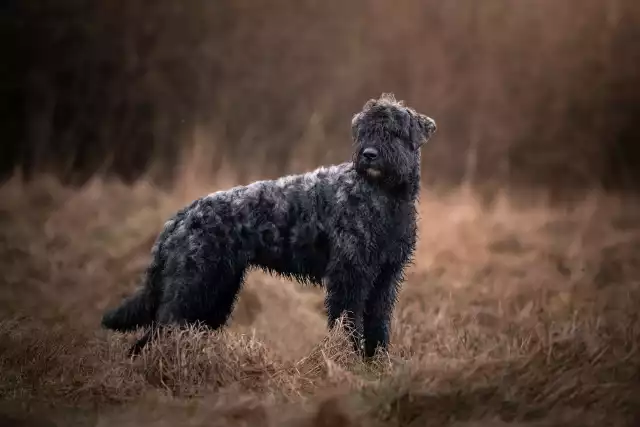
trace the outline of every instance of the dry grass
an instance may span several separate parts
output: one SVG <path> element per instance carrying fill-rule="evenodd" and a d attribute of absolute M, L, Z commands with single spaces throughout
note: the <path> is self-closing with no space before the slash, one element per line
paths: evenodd
<path fill-rule="evenodd" d="M 208 181 L 183 175 L 183 182 L 167 194 L 142 181 L 132 186 L 97 179 L 78 190 L 67 189 L 46 176 L 27 185 L 15 178 L 0 189 L 0 257 L 2 265 L 0 296 L 0 412 L 7 414 L 0 421 L 21 420 L 27 425 L 90 425 L 327 426 L 331 425 L 450 426 L 633 425 L 638 412 L 640 367 L 638 306 L 640 281 L 640 202 L 594 193 L 571 207 L 551 207 L 543 202 L 517 206 L 505 196 L 485 207 L 470 192 L 461 190 L 446 197 L 422 194 L 419 250 L 397 307 L 390 355 L 367 367 L 349 353 L 343 333 L 326 333 L 322 292 L 259 273 L 251 273 L 228 330 L 213 333 L 196 329 L 170 332 L 135 361 L 125 358 L 125 348 L 133 337 L 99 330 L 101 312 L 134 288 L 148 259 L 148 251 L 165 217 L 192 197 L 234 183 L 233 179 Z"/>

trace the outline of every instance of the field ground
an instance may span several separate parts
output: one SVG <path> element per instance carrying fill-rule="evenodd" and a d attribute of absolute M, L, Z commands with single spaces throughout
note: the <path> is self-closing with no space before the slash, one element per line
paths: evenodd
<path fill-rule="evenodd" d="M 640 202 L 593 192 L 573 207 L 551 207 L 542 202 L 520 207 L 500 196 L 492 206 L 482 206 L 470 192 L 461 190 L 447 196 L 421 195 L 419 248 L 396 307 L 390 355 L 366 367 L 350 354 L 343 335 L 326 333 L 322 291 L 256 272 L 250 274 L 228 330 L 216 334 L 197 330 L 170 333 L 135 362 L 125 358 L 125 350 L 134 337 L 100 330 L 101 313 L 136 287 L 152 243 L 166 217 L 193 197 L 230 185 L 233 181 L 218 179 L 213 187 L 187 180 L 170 192 L 163 192 L 142 181 L 132 186 L 97 179 L 75 191 L 44 177 L 26 185 L 16 178 L 0 188 L 0 321 L 0 424 L 14 425 L 151 426 L 583 426 L 630 425 L 640 421 L 640 323 L 637 312 L 640 301 Z"/>

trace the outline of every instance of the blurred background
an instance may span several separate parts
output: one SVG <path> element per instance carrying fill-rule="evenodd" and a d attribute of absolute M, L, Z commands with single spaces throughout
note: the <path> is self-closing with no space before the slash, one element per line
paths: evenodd
<path fill-rule="evenodd" d="M 640 128 L 634 122 L 640 115 L 640 7 L 635 0 L 483 0 L 326 1 L 308 0 L 234 1 L 116 0 L 96 2 L 77 0 L 36 0 L 27 2 L 3 1 L 3 39 L 10 40 L 7 52 L 19 59 L 2 65 L 2 123 L 4 127 L 0 169 L 6 178 L 19 166 L 28 175 L 41 171 L 53 172 L 68 183 L 81 183 L 97 172 L 114 174 L 130 182 L 144 174 L 160 182 L 171 182 L 179 153 L 197 143 L 207 146 L 206 165 L 214 171 L 225 163 L 242 175 L 259 170 L 262 176 L 271 177 L 348 159 L 350 152 L 349 119 L 368 99 L 389 91 L 438 121 L 439 132 L 423 155 L 425 183 L 446 187 L 466 182 L 480 188 L 541 188 L 555 191 L 597 188 L 634 191 L 640 184 Z"/>
<path fill-rule="evenodd" d="M 6 0 L 0 3 L 0 33 L 4 53 L 0 66 L 0 424 L 9 425 L 6 413 L 18 417 L 38 413 L 60 425 L 125 426 L 234 426 L 413 426 L 421 424 L 471 427 L 473 421 L 503 419 L 502 426 L 638 426 L 640 402 L 640 193 L 640 2 L 636 0 L 342 0 L 107 0 Z M 424 185 L 419 204 L 419 236 L 415 260 L 408 270 L 395 308 L 389 360 L 365 367 L 326 327 L 323 291 L 259 272 L 249 274 L 225 334 L 207 334 L 194 330 L 166 338 L 141 359 L 129 360 L 125 352 L 134 337 L 100 329 L 100 317 L 138 287 L 154 242 L 168 217 L 195 198 L 216 190 L 348 160 L 351 155 L 350 120 L 366 101 L 388 91 L 438 122 L 438 132 L 422 151 Z M 289 410 L 312 419 L 284 425 Z M 361 423 L 347 421 L 347 414 L 358 412 Z M 339 408 L 352 399 L 357 411 Z"/>

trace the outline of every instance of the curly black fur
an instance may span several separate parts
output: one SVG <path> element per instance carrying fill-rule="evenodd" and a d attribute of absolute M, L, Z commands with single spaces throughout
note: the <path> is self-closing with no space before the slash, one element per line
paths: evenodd
<path fill-rule="evenodd" d="M 194 201 L 169 220 L 155 243 L 144 286 L 119 307 L 105 313 L 102 323 L 104 327 L 120 331 L 130 331 L 142 326 L 183 325 L 199 322 L 215 330 L 226 324 L 231 313 L 248 268 L 256 267 L 303 282 L 325 286 L 329 329 L 344 312 L 354 334 L 354 343 L 360 351 L 360 339 L 364 336 L 364 354 L 372 357 L 378 348 L 387 349 L 391 317 L 403 271 L 412 258 L 416 243 L 417 223 L 416 202 L 420 185 L 420 148 L 436 131 L 435 121 L 396 101 L 392 94 L 383 94 L 380 99 L 370 99 L 354 117 L 351 124 L 354 147 L 353 161 L 275 180 L 260 181 L 214 193 Z M 150 330 L 131 350 L 136 354 L 151 338 Z"/>

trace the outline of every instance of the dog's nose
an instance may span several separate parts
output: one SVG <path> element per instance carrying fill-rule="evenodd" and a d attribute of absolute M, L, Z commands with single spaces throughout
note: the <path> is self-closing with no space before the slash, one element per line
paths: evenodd
<path fill-rule="evenodd" d="M 362 154 L 366 159 L 370 161 L 373 160 L 378 157 L 378 152 L 375 148 L 369 147 L 368 146 L 362 153 Z"/>

